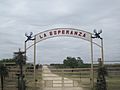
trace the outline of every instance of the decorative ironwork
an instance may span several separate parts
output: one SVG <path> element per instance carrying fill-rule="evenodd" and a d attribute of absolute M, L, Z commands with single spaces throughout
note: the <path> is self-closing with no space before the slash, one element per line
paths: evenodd
<path fill-rule="evenodd" d="M 30 32 L 29 36 L 26 32 L 25 35 L 27 38 L 28 39 L 24 42 L 26 42 L 30 40 L 36 40 L 32 37 L 33 33 L 31 32 Z"/>
<path fill-rule="evenodd" d="M 94 31 L 94 36 L 91 38 L 97 38 L 102 39 L 100 35 L 102 32 L 102 30 L 100 30 L 97 32 L 95 28 Z"/>

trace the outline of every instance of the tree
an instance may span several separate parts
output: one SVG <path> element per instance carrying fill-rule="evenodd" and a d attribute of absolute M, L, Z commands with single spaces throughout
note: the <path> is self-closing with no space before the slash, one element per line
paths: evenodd
<path fill-rule="evenodd" d="M 15 59 L 10 59 L 12 58 L 8 59 L 4 59 L 0 60 L 1 64 L 2 63 L 6 62 L 5 63 L 11 62 L 15 62 Z"/>
<path fill-rule="evenodd" d="M 83 64 L 83 60 L 79 57 L 77 57 L 78 66 L 82 65 Z"/>
<path fill-rule="evenodd" d="M 3 90 L 4 86 L 4 79 L 7 75 L 8 77 L 8 69 L 2 64 L 0 64 L 0 71 L 1 83 L 1 89 Z"/>
<path fill-rule="evenodd" d="M 108 74 L 106 69 L 103 65 L 103 61 L 102 63 L 101 59 L 97 60 L 99 61 L 99 66 L 97 71 L 98 73 L 97 77 L 96 90 L 107 90 L 106 81 L 105 75 L 106 77 Z"/>
<path fill-rule="evenodd" d="M 76 58 L 72 57 L 67 57 L 66 60 L 65 58 L 63 62 L 64 66 L 71 68 L 75 68 L 78 67 L 78 63 L 80 58 L 77 60 Z"/>

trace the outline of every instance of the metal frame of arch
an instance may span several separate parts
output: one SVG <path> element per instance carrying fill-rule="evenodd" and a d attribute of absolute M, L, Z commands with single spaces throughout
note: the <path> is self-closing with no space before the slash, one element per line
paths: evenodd
<path fill-rule="evenodd" d="M 69 37 L 80 38 L 89 42 L 90 42 L 90 43 L 91 59 L 90 57 L 91 61 L 91 79 L 90 77 L 91 83 L 91 88 L 95 87 L 94 86 L 94 72 L 93 68 L 94 70 L 93 65 L 93 44 L 94 44 L 100 47 L 101 49 L 101 57 L 102 61 L 104 61 L 103 48 L 103 39 L 101 39 L 101 45 L 98 44 L 94 42 L 93 41 L 92 35 L 93 35 L 92 33 L 77 29 L 71 28 L 54 28 L 56 29 L 52 29 L 45 31 L 41 32 L 37 34 L 30 38 L 35 38 L 31 40 L 35 41 L 34 42 L 34 43 L 27 47 L 27 43 L 25 40 L 25 54 L 26 56 L 26 51 L 33 46 L 34 46 L 34 79 L 36 82 L 36 67 L 35 69 L 36 61 L 36 45 L 37 43 L 50 38 L 57 37 Z"/>

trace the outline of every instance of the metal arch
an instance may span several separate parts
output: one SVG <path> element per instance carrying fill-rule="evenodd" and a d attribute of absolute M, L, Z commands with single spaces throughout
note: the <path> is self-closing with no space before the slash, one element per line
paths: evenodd
<path fill-rule="evenodd" d="M 93 44 L 97 45 L 98 47 L 103 48 L 103 46 L 98 44 L 94 42 L 93 43 L 92 36 L 93 35 L 95 35 L 89 32 L 85 32 L 87 31 L 72 28 L 54 28 L 56 29 L 52 29 L 41 32 L 33 36 L 35 39 L 34 40 L 34 44 L 33 44 L 28 47 L 26 47 L 26 41 L 25 44 L 25 53 L 30 47 L 34 46 L 34 79 L 36 82 L 36 72 L 35 68 L 36 60 L 36 44 L 41 41 L 51 38 L 56 37 L 64 37 L 62 36 L 66 37 L 64 36 L 69 37 L 80 38 L 89 42 L 90 42 L 91 46 L 91 82 L 92 80 L 91 85 L 91 89 L 93 89 L 94 83 L 94 77 L 93 64 Z M 71 36 L 66 34 L 67 35 L 58 35 L 45 38 L 41 40 L 38 40 L 36 43 L 36 36 L 46 32 L 57 30 L 58 29 L 70 29 L 72 32 L 72 30 L 76 31 L 74 30 L 87 33 L 88 35 L 89 36 L 91 37 L 87 37 L 89 38 L 88 40 L 86 36 L 86 38 L 84 38 L 72 35 Z"/>
<path fill-rule="evenodd" d="M 37 43 L 30 45 L 29 47 L 26 48 L 26 51 Z M 94 44 L 101 48 L 102 46 L 99 45 L 99 44 L 97 44 L 98 43 L 92 42 Z M 38 43 L 38 42 L 37 42 Z"/>
<path fill-rule="evenodd" d="M 89 41 L 90 41 L 92 33 L 84 31 L 79 29 L 69 28 L 54 28 L 56 29 L 52 29 L 41 32 L 33 36 L 36 37 L 36 43 L 37 43 L 46 39 L 48 39 L 54 37 L 63 37 L 61 36 L 65 37 L 64 36 L 68 37 L 72 37 L 79 38 Z"/>
<path fill-rule="evenodd" d="M 47 32 L 52 30 L 61 29 L 69 29 L 81 31 L 94 35 L 91 33 L 83 30 L 72 28 L 53 28 L 55 29 L 50 29 L 36 34 L 32 37 L 35 37 L 37 35 L 42 34 L 40 33 Z"/>
<path fill-rule="evenodd" d="M 32 38 L 37 38 L 35 37 L 43 33 L 44 33 L 55 30 L 62 29 L 75 30 L 84 32 L 90 34 L 91 36 L 95 34 L 82 30 L 73 28 L 53 28 L 55 29 L 50 29 L 39 33 L 34 35 Z M 26 46 L 26 50 L 27 50 L 33 46 L 34 46 L 34 44 L 36 44 L 42 41 L 50 38 L 59 37 L 67 37 L 80 38 L 87 41 L 91 42 L 90 40 L 87 40 L 83 38 L 79 37 L 72 36 L 64 35 L 57 35 L 59 36 L 54 36 L 48 37 L 36 42 L 35 43 L 31 45 L 27 47 Z M 100 45 L 95 42 L 92 41 L 93 44 L 97 45 L 98 47 L 102 47 Z"/>

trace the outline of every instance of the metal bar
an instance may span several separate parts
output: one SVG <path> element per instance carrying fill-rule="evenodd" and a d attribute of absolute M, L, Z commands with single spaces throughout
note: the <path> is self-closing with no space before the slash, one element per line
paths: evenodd
<path fill-rule="evenodd" d="M 120 61 L 103 61 L 106 62 L 120 62 Z"/>
<path fill-rule="evenodd" d="M 35 35 L 34 46 L 34 81 L 36 81 L 36 37 Z"/>
<path fill-rule="evenodd" d="M 25 40 L 24 52 L 25 52 L 25 63 L 27 61 L 26 50 L 26 46 L 27 44 Z M 26 71 L 25 72 L 25 79 L 26 77 Z M 25 64 L 25 70 L 26 70 L 26 66 L 27 67 Z"/>
<path fill-rule="evenodd" d="M 97 42 L 91 42 L 101 48 L 102 46 L 96 43 Z"/>
<path fill-rule="evenodd" d="M 104 56 L 103 45 L 103 37 L 101 40 L 101 54 L 102 62 L 104 65 Z"/>
<path fill-rule="evenodd" d="M 26 55 L 26 46 L 27 44 L 25 40 L 24 52 L 25 52 L 25 57 Z"/>
<path fill-rule="evenodd" d="M 91 44 L 90 42 L 91 46 L 91 80 L 90 78 L 91 82 L 91 90 L 93 90 L 94 84 L 94 76 L 93 63 L 93 47 L 92 38 L 92 34 L 91 37 Z"/>

